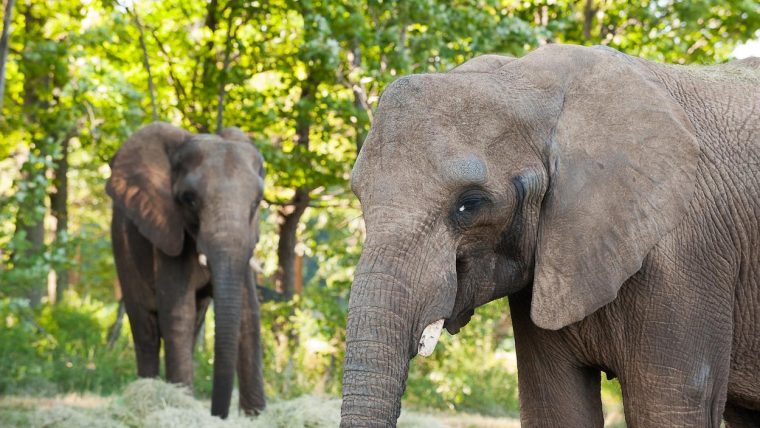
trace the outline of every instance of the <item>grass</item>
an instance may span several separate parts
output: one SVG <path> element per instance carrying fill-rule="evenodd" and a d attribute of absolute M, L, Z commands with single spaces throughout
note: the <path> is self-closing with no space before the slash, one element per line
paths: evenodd
<path fill-rule="evenodd" d="M 104 428 L 138 428 L 147 427 L 170 428 L 194 428 L 198 427 L 221 428 L 249 427 L 254 428 L 317 428 L 338 426 L 340 419 L 340 400 L 308 395 L 287 401 L 271 402 L 263 413 L 254 419 L 243 416 L 234 407 L 227 421 L 211 417 L 209 411 L 209 403 L 191 397 L 183 388 L 154 379 L 141 379 L 132 383 L 120 394 L 109 397 L 70 394 L 53 398 L 42 398 L 6 397 L 0 398 L 0 426 L 7 427 L 65 428 L 83 427 Z M 404 411 L 397 425 L 402 428 L 431 427 L 449 427 L 456 428 L 473 427 L 508 428 L 520 426 L 515 420 L 506 418 L 491 418 L 470 415 L 428 414 Z"/>
<path fill-rule="evenodd" d="M 47 428 L 140 428 L 144 427 L 171 428 L 235 428 L 239 427 L 262 428 L 317 428 L 338 426 L 340 418 L 340 399 L 306 395 L 291 400 L 270 402 L 266 410 L 255 419 L 245 417 L 239 414 L 236 406 L 237 398 L 233 396 L 233 406 L 230 417 L 224 421 L 210 416 L 208 400 L 199 400 L 192 397 L 181 387 L 152 379 L 142 379 L 133 382 L 120 394 L 105 397 L 89 394 L 70 394 L 53 397 L 28 397 L 10 396 L 0 397 L 0 426 L 10 428 L 18 427 Z M 424 411 L 412 411 L 404 410 L 399 421 L 399 428 L 429 427 L 434 428 L 516 428 L 520 426 L 518 419 L 506 417 L 491 417 L 459 413 L 455 414 L 432 410 Z M 605 404 L 608 427 L 625 427 L 621 406 Z"/>

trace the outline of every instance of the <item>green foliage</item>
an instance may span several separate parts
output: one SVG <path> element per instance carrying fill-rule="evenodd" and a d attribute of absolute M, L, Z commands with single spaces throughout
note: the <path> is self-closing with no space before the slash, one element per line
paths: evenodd
<path fill-rule="evenodd" d="M 433 354 L 426 358 L 415 358 L 411 364 L 405 400 L 419 407 L 443 408 L 454 411 L 503 416 L 516 415 L 520 408 L 517 395 L 516 356 L 506 302 L 497 301 L 480 308 L 467 326 L 454 336 L 443 334 Z"/>
<path fill-rule="evenodd" d="M 0 371 L 3 375 L 0 385 L 0 394 L 50 394 L 73 391 L 92 391 L 105 394 L 115 391 L 134 377 L 135 369 L 133 351 L 127 334 L 123 334 L 112 350 L 107 349 L 105 336 L 108 327 L 115 317 L 115 305 L 77 296 L 70 292 L 65 304 L 30 308 L 27 301 L 19 299 L 0 299 Z"/>
<path fill-rule="evenodd" d="M 324 393 L 332 395 L 339 394 L 342 375 L 341 365 L 343 357 L 341 346 L 344 334 L 337 325 L 326 320 L 321 313 L 304 307 L 305 299 L 298 296 L 291 302 L 269 302 L 262 306 L 262 324 L 269 327 L 263 333 L 265 376 L 268 394 L 273 397 L 292 398 L 308 393 Z"/>

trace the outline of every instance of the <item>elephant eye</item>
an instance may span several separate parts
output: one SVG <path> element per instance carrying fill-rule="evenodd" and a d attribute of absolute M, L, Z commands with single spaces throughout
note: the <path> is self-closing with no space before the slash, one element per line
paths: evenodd
<path fill-rule="evenodd" d="M 457 200 L 456 208 L 453 214 L 454 223 L 459 227 L 465 227 L 473 223 L 482 207 L 490 203 L 490 200 L 484 192 L 478 189 L 471 189 L 461 194 Z"/>
<path fill-rule="evenodd" d="M 194 210 L 198 208 L 198 200 L 197 196 L 194 192 L 190 191 L 185 191 L 180 194 L 179 201 L 182 205 Z"/>
<path fill-rule="evenodd" d="M 458 209 L 458 212 L 462 213 L 469 212 L 474 212 L 478 208 L 482 201 L 475 199 L 471 199 L 473 200 L 469 200 L 461 202 L 460 201 L 461 204 Z"/>

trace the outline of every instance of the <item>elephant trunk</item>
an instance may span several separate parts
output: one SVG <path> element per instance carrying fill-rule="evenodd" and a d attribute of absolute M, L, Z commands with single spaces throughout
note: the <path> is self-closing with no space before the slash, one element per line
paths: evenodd
<path fill-rule="evenodd" d="M 342 427 L 366 426 L 393 426 L 400 413 L 400 400 L 404 391 L 410 357 L 411 330 L 408 314 L 402 314 L 389 307 L 378 307 L 384 302 L 390 303 L 393 295 L 404 290 L 394 285 L 395 281 L 380 275 L 367 274 L 354 280 L 351 297 L 346 334 L 346 350 L 343 382 Z"/>
<path fill-rule="evenodd" d="M 241 240 L 232 238 L 223 241 L 224 251 L 213 247 L 207 255 L 212 277 L 215 320 L 214 362 L 211 407 L 212 415 L 226 418 L 229 410 L 239 350 L 241 322 L 242 292 L 248 274 L 250 253 L 247 243 L 237 242 Z"/>
<path fill-rule="evenodd" d="M 400 414 L 401 400 L 405 387 L 410 359 L 420 351 L 419 343 L 425 326 L 450 315 L 456 291 L 456 279 L 447 274 L 439 278 L 440 269 L 422 279 L 416 275 L 426 270 L 413 265 L 397 266 L 400 260 L 419 260 L 425 257 L 400 257 L 391 255 L 383 256 L 387 251 L 375 251 L 366 247 L 355 275 L 350 297 L 346 335 L 346 352 L 344 368 L 341 427 L 393 427 Z"/>

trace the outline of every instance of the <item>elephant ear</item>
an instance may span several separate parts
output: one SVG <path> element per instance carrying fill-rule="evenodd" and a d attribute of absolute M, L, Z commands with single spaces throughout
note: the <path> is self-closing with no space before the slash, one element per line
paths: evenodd
<path fill-rule="evenodd" d="M 184 226 L 181 213 L 173 198 L 172 192 L 169 153 L 191 138 L 192 134 L 184 130 L 165 123 L 153 123 L 134 133 L 118 150 L 111 162 L 112 173 L 106 184 L 106 191 L 117 206 L 121 208 L 144 236 L 169 257 L 179 255 L 183 249 Z"/>
<path fill-rule="evenodd" d="M 541 207 L 535 265 L 531 317 L 538 326 L 549 329 L 558 329 L 580 320 L 615 299 L 622 284 L 640 269 L 647 254 L 685 215 L 694 192 L 699 148 L 694 129 L 684 112 L 643 62 L 612 51 L 574 47 L 559 47 L 543 53 L 555 59 L 538 58 L 537 63 L 552 66 L 536 76 L 559 75 L 555 82 L 562 100 L 557 124 L 548 146 L 549 186 Z"/>

